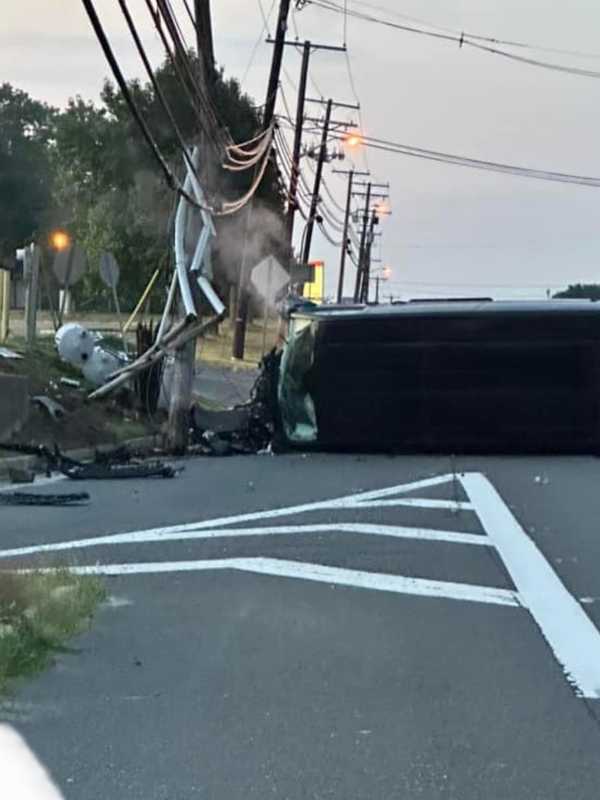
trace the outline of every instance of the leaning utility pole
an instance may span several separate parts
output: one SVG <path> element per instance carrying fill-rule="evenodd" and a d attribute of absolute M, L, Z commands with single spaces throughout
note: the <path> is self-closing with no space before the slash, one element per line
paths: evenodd
<path fill-rule="evenodd" d="M 263 115 L 263 130 L 267 131 L 273 120 L 283 56 L 287 23 L 291 0 L 280 0 L 274 48 Z M 248 206 L 245 228 L 243 253 L 239 276 L 236 317 L 233 336 L 232 353 L 233 358 L 243 359 L 244 354 L 247 319 L 249 302 L 248 291 L 247 247 L 246 242 L 253 217 L 253 199 Z M 254 173 L 257 174 L 259 166 Z"/>
<path fill-rule="evenodd" d="M 310 209 L 305 236 L 303 253 L 302 254 L 302 262 L 304 265 L 308 264 L 315 222 L 316 220 L 323 167 L 327 154 L 327 141 L 333 101 L 329 99 L 326 106 L 325 117 L 323 124 L 321 143 L 318 157 Z"/>

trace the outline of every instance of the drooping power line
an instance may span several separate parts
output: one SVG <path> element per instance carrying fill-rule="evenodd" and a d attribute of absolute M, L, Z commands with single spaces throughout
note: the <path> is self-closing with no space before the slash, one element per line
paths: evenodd
<path fill-rule="evenodd" d="M 528 65 L 579 76 L 600 79 L 600 71 L 565 65 L 540 60 L 521 55 L 469 38 L 467 34 L 443 33 L 394 22 L 388 19 L 377 17 L 367 13 L 348 9 L 347 14 L 354 18 L 398 30 L 440 40 L 454 42 L 461 46 L 469 47 Z M 314 6 L 340 14 L 344 14 L 344 8 L 331 0 L 307 0 Z"/>

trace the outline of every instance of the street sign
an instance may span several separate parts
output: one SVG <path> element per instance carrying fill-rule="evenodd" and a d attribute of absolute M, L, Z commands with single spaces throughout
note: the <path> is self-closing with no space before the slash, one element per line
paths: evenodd
<path fill-rule="evenodd" d="M 116 260 L 111 252 L 106 252 L 101 255 L 99 265 L 99 274 L 104 284 L 110 289 L 115 290 L 118 286 L 120 275 L 120 269 Z"/>
<path fill-rule="evenodd" d="M 254 267 L 251 274 L 251 282 L 254 289 L 268 305 L 274 305 L 276 297 L 289 282 L 289 275 L 274 256 L 267 256 Z"/>
<path fill-rule="evenodd" d="M 79 245 L 76 244 L 71 247 L 58 251 L 55 256 L 53 266 L 53 272 L 60 286 L 64 289 L 73 286 L 84 274 L 87 268 L 87 258 L 85 252 Z"/>

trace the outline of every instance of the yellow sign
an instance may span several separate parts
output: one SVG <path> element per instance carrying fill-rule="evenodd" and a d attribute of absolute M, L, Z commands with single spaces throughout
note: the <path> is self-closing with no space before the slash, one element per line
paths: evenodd
<path fill-rule="evenodd" d="M 324 298 L 324 261 L 314 261 L 308 263 L 312 270 L 312 282 L 304 283 L 303 288 L 303 297 L 315 303 L 322 303 Z"/>

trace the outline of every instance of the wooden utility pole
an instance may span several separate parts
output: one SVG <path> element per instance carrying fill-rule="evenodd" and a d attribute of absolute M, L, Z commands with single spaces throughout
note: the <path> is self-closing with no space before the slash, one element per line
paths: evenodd
<path fill-rule="evenodd" d="M 297 104 L 293 150 L 287 214 L 286 229 L 288 243 L 291 248 L 293 237 L 294 219 L 297 208 L 297 196 L 300 171 L 300 162 L 306 92 L 306 88 L 311 48 L 311 41 L 304 41 Z"/>
<path fill-rule="evenodd" d="M 25 291 L 25 329 L 26 341 L 29 346 L 34 345 L 37 331 L 37 314 L 39 298 L 40 249 L 33 244 L 23 249 L 23 265 L 26 288 Z"/>
<path fill-rule="evenodd" d="M 387 199 L 389 195 L 389 183 L 368 183 L 362 182 L 361 185 L 367 187 L 365 192 L 354 192 L 354 196 L 366 197 L 362 220 L 362 230 L 357 272 L 356 276 L 354 298 L 354 302 L 361 302 L 361 299 L 364 295 L 364 282 L 366 246 L 367 242 L 366 238 L 369 221 L 370 205 L 372 199 L 376 198 Z M 374 188 L 383 188 L 387 191 L 384 193 L 373 191 Z"/>
<path fill-rule="evenodd" d="M 374 227 L 379 224 L 379 218 L 375 210 L 372 210 L 371 219 L 366 244 L 363 270 L 362 285 L 362 295 L 361 299 L 363 303 L 368 303 L 369 296 L 370 280 L 371 256 L 374 237 Z"/>
<path fill-rule="evenodd" d="M 365 197 L 365 205 L 363 213 L 361 238 L 359 251 L 358 266 L 356 275 L 354 297 L 354 302 L 359 302 L 361 295 L 365 250 L 367 228 L 369 217 L 370 201 L 371 197 L 372 183 L 368 181 Z"/>
<path fill-rule="evenodd" d="M 346 258 L 350 241 L 348 236 L 353 192 L 354 177 L 357 175 L 368 176 L 369 172 L 361 172 L 354 170 L 345 171 L 343 170 L 333 170 L 333 172 L 340 174 L 346 174 L 348 177 L 348 187 L 344 222 L 344 226 L 338 283 L 337 302 L 341 304 L 343 297 L 343 288 Z"/>
<path fill-rule="evenodd" d="M 330 98 L 327 102 L 320 146 L 314 183 L 310 210 L 305 234 L 304 247 L 302 255 L 302 262 L 305 266 L 309 261 L 314 225 L 316 220 L 323 167 L 327 156 L 327 142 L 333 102 Z"/>
<path fill-rule="evenodd" d="M 199 60 L 203 61 L 208 82 L 212 79 L 215 64 L 211 14 L 210 0 L 195 0 L 194 4 L 197 51 Z"/>
<path fill-rule="evenodd" d="M 248 205 L 246 217 L 243 252 L 239 275 L 238 288 L 237 309 L 232 346 L 232 354 L 234 358 L 242 359 L 244 355 L 246 330 L 249 303 L 248 288 L 249 271 L 247 264 L 247 250 L 246 243 L 252 222 L 254 203 L 252 199 Z M 280 0 L 278 19 L 269 79 L 263 115 L 263 130 L 267 131 L 273 120 L 283 56 L 287 23 L 291 0 Z M 259 171 L 257 165 L 254 175 Z"/>
<path fill-rule="evenodd" d="M 11 273 L 9 269 L 0 265 L 0 342 L 4 342 L 8 337 L 10 328 L 9 324 L 10 316 L 10 297 Z"/>
<path fill-rule="evenodd" d="M 324 101 L 306 98 L 306 88 L 310 57 L 313 50 L 345 51 L 345 47 L 317 44 L 307 40 L 303 45 L 303 52 L 299 84 L 297 103 L 289 194 L 286 224 L 287 241 L 291 248 L 293 237 L 293 232 L 295 213 L 298 207 L 297 198 L 299 180 L 305 103 L 310 102 L 324 103 Z M 359 106 L 333 102 L 333 106 L 341 106 L 358 110 Z M 298 46 L 297 42 L 287 41 L 283 44 Z"/>

